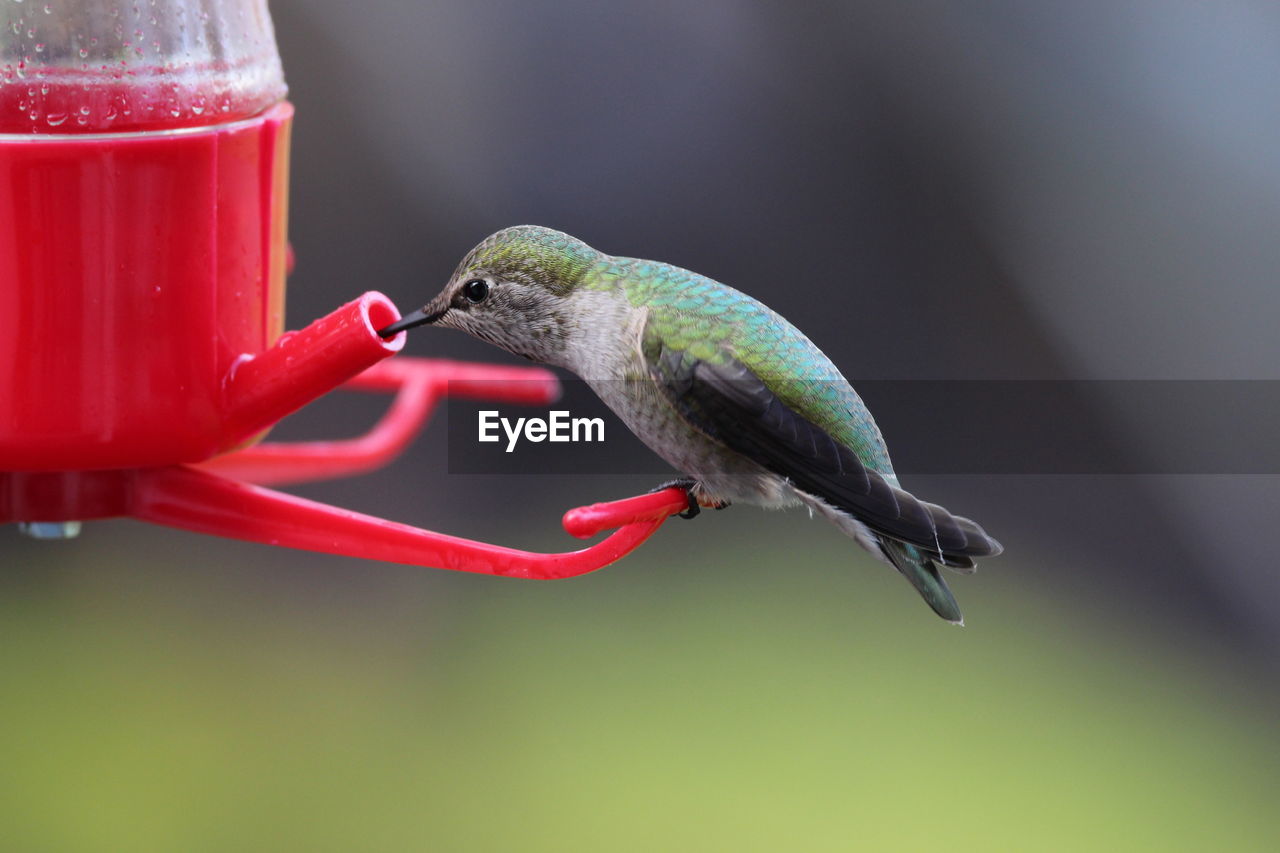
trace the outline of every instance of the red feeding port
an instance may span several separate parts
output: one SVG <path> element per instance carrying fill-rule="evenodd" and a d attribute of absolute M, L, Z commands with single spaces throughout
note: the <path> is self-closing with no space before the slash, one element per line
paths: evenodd
<path fill-rule="evenodd" d="M 51 537 L 74 535 L 81 520 L 125 516 L 204 533 L 289 547 L 466 571 L 534 578 L 567 577 L 600 568 L 634 549 L 686 503 L 678 489 L 569 512 L 564 527 L 578 537 L 615 530 L 592 548 L 565 554 L 537 554 L 461 539 L 301 499 L 262 486 L 351 475 L 384 466 L 402 450 L 449 393 L 534 404 L 550 402 L 559 389 L 548 371 L 398 357 L 404 334 L 385 340 L 375 332 L 401 316 L 382 294 L 367 293 L 297 332 L 283 332 L 289 136 L 293 110 L 287 102 L 264 1 L 233 0 L 211 19 L 209 0 L 151 4 L 151 49 L 171 56 L 140 55 L 107 18 L 116 5 L 92 0 L 65 0 L 33 23 L 0 35 L 0 482 L 0 522 L 21 522 L 30 533 Z M 386 416 L 358 439 L 282 444 L 258 441 L 274 422 L 339 386 L 395 394 Z M 203 40 L 193 48 L 193 21 L 201 21 Z"/>

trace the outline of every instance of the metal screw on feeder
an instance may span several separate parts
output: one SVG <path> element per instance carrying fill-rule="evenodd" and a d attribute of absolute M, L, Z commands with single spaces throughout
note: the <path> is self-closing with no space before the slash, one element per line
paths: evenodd
<path fill-rule="evenodd" d="M 79 535 L 82 526 L 80 521 L 68 521 L 64 522 L 20 522 L 18 526 L 20 531 L 31 538 L 47 540 L 74 538 Z"/>
<path fill-rule="evenodd" d="M 385 340 L 376 333 L 401 315 L 383 295 L 369 292 L 299 331 L 284 333 L 288 156 L 292 115 L 265 0 L 174 0 L 150 3 L 144 16 L 109 0 L 49 0 L 0 6 L 0 334 L 0 518 L 41 539 L 74 537 L 83 519 L 127 516 L 204 533 L 305 549 L 468 571 L 528 577 L 564 577 L 600 568 L 635 548 L 686 502 L 678 489 L 569 512 L 564 526 L 579 537 L 617 528 L 605 541 L 571 554 L 534 554 L 452 537 L 296 498 L 259 485 L 345 476 L 383 466 L 404 448 L 442 397 L 452 394 L 531 403 L 547 402 L 558 392 L 554 377 L 542 369 L 493 367 L 405 357 L 384 361 L 403 347 L 403 334 Z M 396 394 L 385 418 L 364 437 L 342 441 L 278 444 L 259 441 L 274 422 L 326 392 L 341 386 Z"/>

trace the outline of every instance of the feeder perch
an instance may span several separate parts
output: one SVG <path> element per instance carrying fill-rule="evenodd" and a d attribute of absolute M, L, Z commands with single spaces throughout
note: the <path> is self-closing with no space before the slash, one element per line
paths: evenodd
<path fill-rule="evenodd" d="M 567 532 L 583 538 L 614 531 L 592 547 L 569 553 L 533 553 L 449 536 L 311 501 L 265 487 L 369 472 L 395 459 L 447 395 L 540 405 L 556 397 L 557 383 L 548 371 L 398 356 L 405 335 L 383 340 L 376 332 L 401 316 L 389 299 L 371 291 L 299 331 L 283 331 L 286 268 L 292 263 L 286 236 L 289 137 L 292 118 L 264 0 L 160 2 L 122 28 L 111 12 L 130 14 L 107 0 L 49 0 L 47 12 L 30 4 L 6 4 L 0 15 L 0 336 L 0 522 L 18 522 L 34 537 L 74 536 L 82 521 L 122 516 L 212 535 L 364 558 L 526 578 L 564 578 L 601 568 L 633 550 L 687 502 L 679 488 L 569 511 L 562 521 Z M 337 387 L 395 395 L 383 419 L 364 436 L 345 440 L 274 444 L 260 439 L 281 418 Z"/>

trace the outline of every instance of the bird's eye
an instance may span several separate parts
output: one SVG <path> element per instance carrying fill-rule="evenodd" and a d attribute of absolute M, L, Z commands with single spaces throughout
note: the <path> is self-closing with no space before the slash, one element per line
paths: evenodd
<path fill-rule="evenodd" d="M 465 283 L 463 287 L 463 294 L 466 299 L 473 304 L 477 304 L 485 300 L 489 294 L 490 287 L 486 281 L 481 279 L 473 279 Z"/>

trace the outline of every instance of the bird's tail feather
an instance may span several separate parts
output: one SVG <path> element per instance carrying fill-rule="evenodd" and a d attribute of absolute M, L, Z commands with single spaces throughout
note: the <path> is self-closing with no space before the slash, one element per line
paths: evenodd
<path fill-rule="evenodd" d="M 932 559 L 915 546 L 882 538 L 880 545 L 889 562 L 907 579 L 931 608 L 941 617 L 955 624 L 963 625 L 963 618 L 957 602 Z"/>
<path fill-rule="evenodd" d="M 824 516 L 869 551 L 894 566 L 912 585 L 939 616 L 956 624 L 963 624 L 963 619 L 956 600 L 937 570 L 938 555 L 926 552 L 916 546 L 889 539 L 872 531 L 849 513 L 816 496 L 797 490 L 796 495 L 813 510 Z M 964 557 L 943 555 L 940 561 L 959 572 L 973 572 L 973 560 Z"/>

